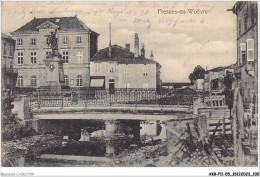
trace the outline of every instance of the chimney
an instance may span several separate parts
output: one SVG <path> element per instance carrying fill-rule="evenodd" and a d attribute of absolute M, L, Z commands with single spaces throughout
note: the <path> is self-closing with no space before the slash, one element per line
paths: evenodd
<path fill-rule="evenodd" d="M 127 51 L 130 51 L 130 44 L 125 44 L 125 47 Z"/>
<path fill-rule="evenodd" d="M 112 50 L 111 52 L 112 49 L 111 48 L 111 23 L 109 23 L 109 57 L 111 57 Z"/>
<path fill-rule="evenodd" d="M 144 57 L 145 57 L 145 44 L 143 42 L 141 45 L 141 56 Z"/>
<path fill-rule="evenodd" d="M 150 58 L 152 61 L 154 58 L 153 51 L 151 49 L 151 53 Z"/>
<path fill-rule="evenodd" d="M 135 41 L 134 45 L 135 51 L 135 57 L 138 57 L 139 55 L 139 42 L 138 33 L 135 33 Z"/>

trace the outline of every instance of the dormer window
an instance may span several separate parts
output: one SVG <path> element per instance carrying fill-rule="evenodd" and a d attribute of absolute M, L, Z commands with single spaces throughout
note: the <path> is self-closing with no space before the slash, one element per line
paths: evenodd
<path fill-rule="evenodd" d="M 61 19 L 57 19 L 54 21 L 58 23 L 60 20 Z"/>

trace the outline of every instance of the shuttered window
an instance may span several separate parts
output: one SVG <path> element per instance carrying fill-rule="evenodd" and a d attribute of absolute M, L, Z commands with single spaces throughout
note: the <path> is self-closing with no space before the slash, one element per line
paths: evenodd
<path fill-rule="evenodd" d="M 18 76 L 17 83 L 18 88 L 19 87 L 23 87 L 23 77 L 22 76 Z"/>
<path fill-rule="evenodd" d="M 247 61 L 254 61 L 254 39 L 247 39 Z"/>
<path fill-rule="evenodd" d="M 242 59 L 242 63 L 244 63 L 246 60 L 246 43 L 241 43 L 240 46 L 240 58 Z"/>

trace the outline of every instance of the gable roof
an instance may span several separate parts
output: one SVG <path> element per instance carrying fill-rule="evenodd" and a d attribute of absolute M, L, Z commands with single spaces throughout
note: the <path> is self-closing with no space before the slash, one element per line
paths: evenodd
<path fill-rule="evenodd" d="M 102 62 L 111 61 L 115 61 L 119 63 L 120 64 L 159 64 L 159 63 L 153 60 L 145 58 L 140 56 L 136 58 L 135 59 L 134 53 L 118 45 L 112 45 L 111 48 L 111 57 L 109 57 L 109 47 L 99 50 L 91 59 L 90 61 L 93 62 L 97 61 Z"/>
<path fill-rule="evenodd" d="M 222 71 L 226 69 L 233 69 L 232 65 L 223 67 L 222 66 L 208 70 L 207 69 L 206 73 L 213 72 L 217 72 Z"/>
<path fill-rule="evenodd" d="M 77 18 L 77 16 L 73 16 L 75 17 L 64 17 L 46 18 L 35 18 L 29 22 L 18 29 L 11 33 L 13 35 L 17 34 L 30 33 L 36 33 L 40 30 L 36 27 L 38 27 L 47 22 L 51 23 L 58 26 L 58 30 L 62 32 L 93 32 L 97 34 L 99 34 L 93 31 L 85 25 L 82 21 Z"/>

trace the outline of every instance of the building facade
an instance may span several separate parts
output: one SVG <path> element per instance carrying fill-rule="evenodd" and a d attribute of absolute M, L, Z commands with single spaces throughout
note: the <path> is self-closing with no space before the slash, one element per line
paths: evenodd
<path fill-rule="evenodd" d="M 153 60 L 153 54 L 151 59 L 145 58 L 145 54 L 144 45 L 142 45 L 141 56 L 139 56 L 139 41 L 137 40 L 138 36 L 136 34 L 135 40 L 135 53 L 130 51 L 130 45 L 126 43 L 126 48 L 117 45 L 113 45 L 98 51 L 91 60 L 91 67 L 90 71 L 91 79 L 90 87 L 102 87 L 106 89 L 123 88 L 132 89 L 130 88 L 153 89 L 158 89 L 160 86 L 160 71 L 161 65 L 157 62 Z"/>
<path fill-rule="evenodd" d="M 15 86 L 17 78 L 17 72 L 14 68 L 14 58 L 15 44 L 15 40 L 11 37 L 7 35 L 2 33 L 1 36 L 2 41 L 1 42 L 1 48 L 2 54 L 1 67 L 2 75 L 1 88 L 11 88 Z"/>
<path fill-rule="evenodd" d="M 65 84 L 71 87 L 88 87 L 90 79 L 90 58 L 97 52 L 98 42 L 98 34 L 89 28 L 80 20 L 76 17 L 35 18 L 15 31 L 11 33 L 13 38 L 16 40 L 16 46 L 15 53 L 14 68 L 18 70 L 17 87 L 36 87 L 43 86 L 46 79 L 45 76 L 45 61 L 46 57 L 51 51 L 48 37 L 51 33 L 56 31 L 56 36 L 58 39 L 58 50 L 65 62 L 63 65 L 64 71 L 64 76 Z"/>
<path fill-rule="evenodd" d="M 233 74 L 234 72 L 233 65 L 229 65 L 231 66 L 224 67 L 220 67 L 214 68 L 205 72 L 204 81 L 204 90 L 209 92 L 214 91 L 222 92 L 224 90 L 225 86 L 223 82 L 224 82 L 224 78 L 226 75 L 227 71 Z"/>
<path fill-rule="evenodd" d="M 258 79 L 258 7 L 256 1 L 241 1 L 236 3 L 231 11 L 237 16 L 237 60 L 235 68 L 235 73 L 236 79 L 232 87 L 242 87 L 242 95 L 244 100 L 244 104 L 245 108 L 248 108 L 253 99 L 257 99 Z"/>

